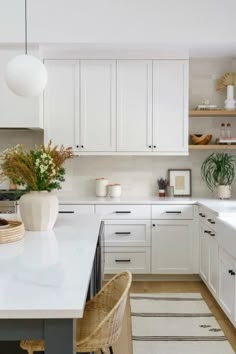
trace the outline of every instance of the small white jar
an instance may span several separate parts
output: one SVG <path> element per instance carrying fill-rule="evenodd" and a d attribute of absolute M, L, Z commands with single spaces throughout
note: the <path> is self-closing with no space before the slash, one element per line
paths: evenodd
<path fill-rule="evenodd" d="M 109 197 L 116 198 L 120 197 L 121 195 L 121 185 L 119 184 L 111 184 L 109 185 L 108 186 L 108 191 Z"/>
<path fill-rule="evenodd" d="M 107 195 L 107 189 L 108 183 L 108 179 L 104 178 L 97 178 L 96 181 L 96 196 L 99 197 L 106 197 Z"/>

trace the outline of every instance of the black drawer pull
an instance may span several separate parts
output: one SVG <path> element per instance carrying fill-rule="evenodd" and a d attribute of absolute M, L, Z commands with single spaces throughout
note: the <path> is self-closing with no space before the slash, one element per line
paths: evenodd
<path fill-rule="evenodd" d="M 204 230 L 204 233 L 206 233 L 210 234 L 212 232 L 208 230 Z"/>
<path fill-rule="evenodd" d="M 115 213 L 120 214 L 129 214 L 132 212 L 130 211 L 115 211 Z"/>
<path fill-rule="evenodd" d="M 131 232 L 115 232 L 116 235 L 131 235 Z"/>
<path fill-rule="evenodd" d="M 212 219 L 208 219 L 208 220 L 211 224 L 215 224 L 215 223 Z"/>
<path fill-rule="evenodd" d="M 210 232 L 210 236 L 214 237 L 215 235 L 215 233 Z"/>
<path fill-rule="evenodd" d="M 164 213 L 171 214 L 180 214 L 183 212 L 179 211 L 167 211 Z"/>
<path fill-rule="evenodd" d="M 125 262 L 123 263 L 128 263 L 132 261 L 129 259 L 115 259 L 115 262 L 120 263 Z"/>
<path fill-rule="evenodd" d="M 228 270 L 228 273 L 232 275 L 235 275 L 233 273 L 235 272 L 232 270 Z"/>
<path fill-rule="evenodd" d="M 59 213 L 64 214 L 72 214 L 76 212 L 74 211 L 59 211 Z"/>
<path fill-rule="evenodd" d="M 199 215 L 204 218 L 205 217 L 207 216 L 202 213 L 199 214 Z"/>

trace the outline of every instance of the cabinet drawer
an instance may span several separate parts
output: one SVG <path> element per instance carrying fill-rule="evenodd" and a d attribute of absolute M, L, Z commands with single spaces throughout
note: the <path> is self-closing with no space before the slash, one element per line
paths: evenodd
<path fill-rule="evenodd" d="M 123 247 L 105 247 L 105 273 L 116 273 L 120 271 L 129 270 L 133 273 L 139 274 L 144 273 L 150 273 L 150 247 L 142 248 L 141 247 L 137 248 L 131 247 L 127 248 Z"/>
<path fill-rule="evenodd" d="M 152 219 L 167 219 L 171 220 L 172 219 L 176 220 L 181 219 L 193 219 L 193 206 L 191 205 L 179 205 L 181 204 L 171 205 L 166 204 L 164 205 L 153 205 L 152 208 Z"/>
<path fill-rule="evenodd" d="M 59 207 L 59 213 L 66 214 L 94 214 L 95 210 L 94 205 L 82 205 L 64 204 L 60 204 Z"/>
<path fill-rule="evenodd" d="M 151 222 L 147 220 L 133 220 L 127 221 L 124 220 L 120 221 L 106 221 L 104 229 L 105 239 L 105 246 L 150 246 Z"/>
<path fill-rule="evenodd" d="M 151 217 L 151 206 L 147 205 L 96 205 L 96 213 L 101 214 L 105 220 L 110 219 L 150 219 Z"/>
<path fill-rule="evenodd" d="M 212 211 L 211 211 L 208 209 L 203 207 L 199 207 L 199 218 L 200 222 L 202 222 L 209 228 L 215 231 L 216 230 L 217 218 L 217 214 Z"/>

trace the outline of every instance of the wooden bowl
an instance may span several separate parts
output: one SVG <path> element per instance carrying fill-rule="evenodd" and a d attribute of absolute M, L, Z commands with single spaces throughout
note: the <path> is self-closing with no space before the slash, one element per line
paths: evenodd
<path fill-rule="evenodd" d="M 210 134 L 202 134 L 204 135 L 198 134 L 190 134 L 190 139 L 192 144 L 197 145 L 206 145 L 211 141 L 212 137 L 212 135 Z"/>

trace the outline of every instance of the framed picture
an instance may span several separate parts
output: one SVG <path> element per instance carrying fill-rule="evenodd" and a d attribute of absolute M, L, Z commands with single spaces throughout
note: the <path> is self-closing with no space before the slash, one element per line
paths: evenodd
<path fill-rule="evenodd" d="M 169 182 L 170 186 L 174 186 L 174 196 L 191 196 L 192 191 L 191 180 L 191 169 L 169 169 L 168 172 Z"/>

